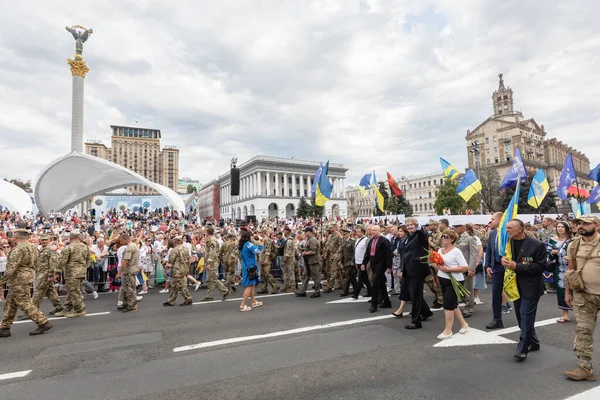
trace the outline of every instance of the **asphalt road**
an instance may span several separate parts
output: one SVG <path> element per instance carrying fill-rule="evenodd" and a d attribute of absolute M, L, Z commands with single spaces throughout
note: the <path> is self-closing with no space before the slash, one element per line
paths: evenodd
<path fill-rule="evenodd" d="M 0 339 L 0 399 L 166 399 L 487 399 L 564 399 L 582 393 L 577 399 L 600 399 L 600 382 L 570 382 L 563 377 L 563 371 L 578 365 L 572 350 L 575 323 L 557 324 L 550 320 L 559 316 L 554 295 L 545 295 L 541 301 L 537 320 L 546 325 L 536 328 L 543 347 L 520 364 L 513 357 L 519 333 L 489 334 L 484 327 L 491 319 L 489 290 L 481 296 L 485 304 L 477 305 L 475 315 L 468 320 L 472 331 L 441 343 L 436 337 L 443 329 L 442 313 L 437 311 L 421 330 L 409 331 L 403 328 L 408 319 L 394 319 L 387 308 L 371 315 L 365 301 L 327 303 L 340 300 L 338 291 L 313 299 L 284 295 L 263 296 L 264 306 L 245 313 L 238 312 L 239 299 L 199 304 L 189 307 L 162 307 L 166 297 L 155 289 L 143 297 L 138 312 L 123 314 L 116 310 L 116 294 L 101 294 L 97 301 L 86 295 L 87 317 L 74 319 L 54 319 L 54 330 L 33 338 L 27 334 L 36 327 L 30 322 L 14 324 L 11 338 Z M 517 325 L 512 312 L 505 319 L 506 329 Z M 204 289 L 192 294 L 197 302 L 204 296 Z M 46 313 L 52 308 L 46 299 L 42 307 Z M 600 352 L 596 352 L 594 363 L 600 368 Z M 23 377 L 7 375 L 20 372 Z"/>

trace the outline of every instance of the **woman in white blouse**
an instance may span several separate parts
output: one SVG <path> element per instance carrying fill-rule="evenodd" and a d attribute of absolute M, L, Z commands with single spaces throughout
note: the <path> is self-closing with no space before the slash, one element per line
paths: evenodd
<path fill-rule="evenodd" d="M 454 231 L 447 230 L 442 233 L 442 248 L 438 251 L 444 260 L 444 265 L 438 267 L 438 271 L 437 275 L 439 280 L 443 296 L 443 306 L 445 317 L 445 329 L 437 338 L 441 340 L 452 338 L 452 328 L 455 316 L 462 325 L 459 333 L 463 334 L 467 332 L 468 328 L 468 324 L 466 323 L 458 306 L 458 299 L 451 282 L 449 275 L 450 273 L 459 282 L 464 281 L 464 277 L 463 273 L 468 272 L 468 265 L 461 251 L 453 245 L 459 237 Z"/>

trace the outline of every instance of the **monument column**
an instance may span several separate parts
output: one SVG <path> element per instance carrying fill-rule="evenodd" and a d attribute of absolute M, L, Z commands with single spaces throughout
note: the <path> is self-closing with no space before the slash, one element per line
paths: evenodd
<path fill-rule="evenodd" d="M 266 194 L 269 198 L 271 195 L 271 184 L 270 173 L 268 172 L 266 172 Z"/>

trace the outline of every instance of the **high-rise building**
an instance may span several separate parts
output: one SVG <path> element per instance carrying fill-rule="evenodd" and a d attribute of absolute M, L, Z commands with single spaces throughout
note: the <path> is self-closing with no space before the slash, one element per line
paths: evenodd
<path fill-rule="evenodd" d="M 86 153 L 115 163 L 125 167 L 143 176 L 151 181 L 167 187 L 177 192 L 179 183 L 178 176 L 179 150 L 174 146 L 164 146 L 162 151 L 160 145 L 161 131 L 157 129 L 111 125 L 112 134 L 111 139 L 111 147 L 106 147 L 101 141 L 93 140 L 86 141 L 85 146 Z M 153 190 L 143 185 L 135 185 L 127 188 L 134 194 L 154 194 Z"/>
<path fill-rule="evenodd" d="M 474 169 L 491 167 L 497 169 L 502 178 L 511 166 L 515 148 L 519 147 L 526 168 L 529 174 L 535 174 L 540 168 L 544 168 L 552 190 L 555 191 L 562 169 L 567 154 L 571 153 L 580 186 L 590 190 L 592 183 L 587 177 L 590 170 L 590 162 L 587 156 L 581 152 L 556 139 L 546 139 L 547 133 L 543 124 L 539 124 L 532 118 L 525 119 L 521 111 L 514 111 L 513 92 L 510 87 L 505 86 L 503 75 L 499 73 L 499 86 L 492 94 L 493 108 L 493 114 L 473 130 L 467 130 L 466 141 L 469 167 Z M 479 161 L 471 150 L 474 140 L 479 142 Z"/>

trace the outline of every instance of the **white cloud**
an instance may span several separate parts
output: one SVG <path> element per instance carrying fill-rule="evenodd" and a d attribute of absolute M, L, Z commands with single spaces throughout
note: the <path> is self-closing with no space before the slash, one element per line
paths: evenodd
<path fill-rule="evenodd" d="M 558 2 L 551 7 L 541 7 L 538 1 L 423 1 L 401 2 L 391 0 L 263 1 L 238 0 L 195 2 L 190 1 L 84 2 L 34 0 L 11 4 L 10 12 L 0 14 L 0 130 L 3 152 L 0 167 L 3 176 L 33 179 L 46 164 L 70 150 L 71 77 L 65 59 L 72 56 L 75 45 L 63 26 L 79 23 L 95 30 L 83 50 L 91 71 L 86 79 L 85 137 L 110 141 L 110 124 L 138 124 L 163 130 L 163 143 L 180 147 L 180 174 L 206 182 L 227 170 L 231 156 L 237 156 L 241 162 L 257 154 L 343 162 L 349 169 L 348 184 L 376 166 L 381 177 L 386 170 L 397 176 L 438 171 L 437 156 L 443 156 L 459 168 L 466 166 L 465 131 L 480 124 L 491 112 L 491 93 L 497 86 L 497 72 L 505 72 L 505 81 L 515 92 L 515 107 L 544 125 L 550 137 L 557 137 L 589 155 L 593 165 L 600 161 L 597 129 L 600 118 L 597 56 L 600 50 L 600 36 L 595 17 L 600 11 L 600 4 L 592 1 Z"/>

